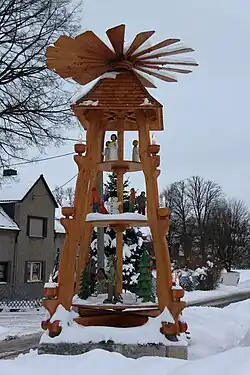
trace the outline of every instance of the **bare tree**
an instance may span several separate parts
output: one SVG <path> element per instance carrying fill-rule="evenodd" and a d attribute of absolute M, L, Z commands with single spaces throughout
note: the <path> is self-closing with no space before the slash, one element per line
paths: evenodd
<path fill-rule="evenodd" d="M 241 200 L 230 200 L 226 201 L 224 200 L 214 209 L 212 221 L 212 233 L 213 242 L 217 250 L 218 255 L 227 271 L 231 271 L 232 266 L 236 266 L 237 264 L 242 263 L 242 259 L 247 258 L 249 253 L 250 243 L 250 215 L 246 206 Z"/>
<path fill-rule="evenodd" d="M 0 0 L 0 166 L 6 165 L 12 157 L 23 157 L 26 149 L 34 146 L 40 150 L 50 143 L 57 143 L 62 139 L 59 131 L 64 126 L 69 126 L 72 119 L 68 104 L 69 100 L 69 93 L 65 89 L 65 85 L 57 75 L 46 68 L 45 59 L 46 47 L 57 39 L 62 33 L 74 34 L 78 27 L 79 3 L 69 0 Z"/>
<path fill-rule="evenodd" d="M 59 206 L 63 207 L 66 206 L 73 207 L 74 203 L 74 188 L 71 186 L 67 188 L 60 187 L 56 186 L 53 193 L 57 202 Z"/>
<path fill-rule="evenodd" d="M 187 195 L 187 188 L 186 181 L 179 181 L 171 184 L 169 188 L 164 189 L 160 196 L 161 200 L 164 204 L 166 206 L 170 208 L 170 218 L 171 222 L 169 234 L 169 243 L 171 248 L 176 248 L 177 244 L 183 248 L 184 256 L 186 260 L 190 259 L 191 255 L 192 245 L 192 236 L 194 228 L 194 221 L 192 217 L 191 205 Z"/>
<path fill-rule="evenodd" d="M 223 195 L 222 190 L 220 186 L 214 182 L 209 180 L 205 180 L 198 176 L 193 176 L 187 180 L 187 184 L 186 193 L 190 203 L 192 211 L 196 221 L 197 238 L 199 243 L 199 248 L 203 262 L 205 261 L 206 257 L 206 246 L 208 242 L 208 238 L 209 234 L 208 230 L 209 226 L 209 221 L 212 213 L 216 205 Z"/>

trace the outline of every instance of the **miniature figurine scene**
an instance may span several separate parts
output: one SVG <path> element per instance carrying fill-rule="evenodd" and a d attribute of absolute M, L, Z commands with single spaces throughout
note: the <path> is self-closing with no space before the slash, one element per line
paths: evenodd
<path fill-rule="evenodd" d="M 178 284 L 172 281 L 170 258 L 166 237 L 169 227 L 169 208 L 159 206 L 158 187 L 158 178 L 160 174 L 160 145 L 157 141 L 156 132 L 163 131 L 163 107 L 146 89 L 155 87 L 147 75 L 169 82 L 177 82 L 170 72 L 185 73 L 184 69 L 166 67 L 163 60 L 158 67 L 158 57 L 193 51 L 176 47 L 173 54 L 173 44 L 178 43 L 180 39 L 168 39 L 144 50 L 141 46 L 154 32 L 139 33 L 128 49 L 124 52 L 124 41 L 125 25 L 120 25 L 106 31 L 112 47 L 108 47 L 94 33 L 87 31 L 74 39 L 62 35 L 55 44 L 47 48 L 47 65 L 63 78 L 68 77 L 85 86 L 99 75 L 99 81 L 71 107 L 86 132 L 86 143 L 76 143 L 74 160 L 78 168 L 78 178 L 76 183 L 74 207 L 63 207 L 61 223 L 66 231 L 66 239 L 61 253 L 58 274 L 58 283 L 46 283 L 43 304 L 49 314 L 42 323 L 45 333 L 41 341 L 42 345 L 64 342 L 66 335 L 68 341 L 82 343 L 109 341 L 134 345 L 139 343 L 147 345 L 155 344 L 185 348 L 185 335 L 187 325 L 180 316 L 186 304 L 181 300 L 185 292 Z M 145 189 L 141 190 L 129 184 L 128 173 L 143 172 Z M 154 254 L 148 252 L 144 232 L 145 226 L 150 229 L 153 242 Z M 154 290 L 151 270 L 152 254 L 156 261 L 156 287 Z M 125 132 L 135 132 L 137 135 L 130 145 L 124 143 Z M 129 148 L 132 157 L 125 160 L 124 153 Z M 187 61 L 184 65 L 198 65 Z M 103 174 L 107 180 L 103 185 Z M 166 69 L 159 74 L 159 69 Z M 172 47 L 167 53 L 168 46 Z"/>

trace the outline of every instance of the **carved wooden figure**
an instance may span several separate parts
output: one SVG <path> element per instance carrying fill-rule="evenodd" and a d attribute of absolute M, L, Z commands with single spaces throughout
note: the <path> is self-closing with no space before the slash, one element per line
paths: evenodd
<path fill-rule="evenodd" d="M 64 218 L 60 220 L 66 231 L 66 237 L 60 261 L 57 295 L 55 299 L 44 299 L 44 305 L 51 317 L 60 303 L 69 310 L 72 305 L 72 297 L 79 289 L 81 272 L 88 262 L 91 236 L 93 228 L 98 225 L 109 227 L 116 231 L 116 262 L 117 282 L 116 291 L 119 297 L 122 291 L 123 233 L 126 228 L 150 225 L 155 252 L 157 275 L 157 289 L 158 303 L 153 306 L 129 306 L 128 312 L 125 305 L 109 305 L 80 307 L 80 317 L 74 320 L 81 325 L 109 325 L 126 327 L 144 324 L 149 316 L 156 317 L 167 307 L 173 316 L 175 323 L 162 322 L 161 332 L 166 335 L 175 335 L 186 328 L 179 321 L 179 316 L 186 304 L 173 296 L 171 266 L 166 237 L 169 227 L 169 209 L 159 207 L 158 186 L 157 180 L 160 173 L 159 167 L 160 163 L 160 145 L 150 138 L 150 132 L 163 131 L 163 114 L 162 105 L 145 89 L 155 87 L 149 76 L 168 82 L 178 82 L 173 73 L 191 74 L 190 67 L 199 65 L 189 59 L 185 60 L 179 59 L 171 60 L 172 56 L 194 51 L 190 48 L 185 48 L 179 45 L 180 39 L 167 39 L 150 47 L 143 47 L 144 43 L 153 35 L 155 31 L 147 31 L 138 33 L 128 48 L 124 49 L 125 25 L 119 25 L 106 31 L 113 49 L 111 49 L 91 31 L 87 31 L 74 38 L 64 35 L 57 40 L 54 46 L 49 46 L 46 52 L 47 66 L 64 78 L 71 78 L 79 84 L 84 85 L 102 76 L 92 89 L 73 104 L 72 109 L 86 131 L 86 145 L 80 143 L 75 146 L 76 155 L 74 159 L 78 167 L 78 176 L 76 186 L 74 207 L 63 211 Z M 131 213 L 127 219 L 122 216 L 117 221 L 108 215 L 103 215 L 103 220 L 87 219 L 92 210 L 92 189 L 96 186 L 98 173 L 104 171 L 115 172 L 117 176 L 117 202 L 121 203 L 117 209 L 117 215 L 122 214 L 123 204 L 123 177 L 126 172 L 135 172 L 140 170 L 144 172 L 147 200 L 147 218 L 138 221 L 138 215 Z M 137 150 L 130 161 L 124 160 L 124 131 L 137 131 L 139 140 L 139 158 Z M 57 323 L 51 323 L 49 318 L 42 326 L 48 329 L 51 336 L 59 334 L 61 330 Z M 103 164 L 103 148 L 104 138 L 107 131 L 113 132 L 109 146 L 109 155 L 105 155 Z M 140 212 L 145 215 L 145 194 L 140 204 Z M 112 314 L 105 314 L 105 309 L 112 310 Z"/>
<path fill-rule="evenodd" d="M 107 162 L 110 160 L 110 155 L 109 157 L 110 153 L 110 145 L 111 141 L 107 141 L 106 144 L 105 150 L 104 151 L 104 155 L 103 153 L 104 157 L 104 161 Z"/>
<path fill-rule="evenodd" d="M 143 214 L 141 215 L 145 215 L 146 207 L 146 198 L 144 190 L 142 193 L 141 191 L 140 197 L 139 195 L 136 199 L 136 202 L 138 206 L 138 213 Z"/>
<path fill-rule="evenodd" d="M 112 134 L 111 137 L 111 141 L 110 141 L 108 146 L 109 148 L 108 160 L 110 161 L 114 161 L 118 160 L 118 151 L 117 138 L 116 134 Z"/>
<path fill-rule="evenodd" d="M 136 140 L 134 140 L 133 143 L 132 157 L 132 161 L 135 162 L 140 162 L 139 153 L 139 149 L 138 144 L 140 143 Z"/>
<path fill-rule="evenodd" d="M 129 204 L 129 210 L 130 212 L 134 212 L 135 211 L 136 199 L 136 193 L 134 188 L 132 188 L 130 189 Z"/>

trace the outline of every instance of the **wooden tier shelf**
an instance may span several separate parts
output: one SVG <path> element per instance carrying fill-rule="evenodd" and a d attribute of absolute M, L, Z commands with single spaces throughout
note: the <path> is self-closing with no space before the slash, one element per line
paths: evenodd
<path fill-rule="evenodd" d="M 121 170 L 125 172 L 133 172 L 142 171 L 142 167 L 141 163 L 137 162 L 127 161 L 111 161 L 107 162 L 103 162 L 98 164 L 98 167 L 99 171 L 103 171 L 110 172 L 114 171 Z"/>
<path fill-rule="evenodd" d="M 72 307 L 77 307 L 81 309 L 94 310 L 107 310 L 122 311 L 126 310 L 127 311 L 134 311 L 132 312 L 147 310 L 158 310 L 158 304 L 145 304 L 141 305 L 137 304 L 133 305 L 127 304 L 120 304 L 122 303 L 116 304 L 96 304 L 98 305 L 90 304 L 84 304 L 72 303 Z"/>
<path fill-rule="evenodd" d="M 143 215 L 135 213 L 108 214 L 92 213 L 91 213 L 86 216 L 86 222 L 90 223 L 91 224 L 95 227 L 106 227 L 108 226 L 114 229 L 121 230 L 125 230 L 126 228 L 135 227 L 144 227 L 148 226 L 147 218 Z"/>

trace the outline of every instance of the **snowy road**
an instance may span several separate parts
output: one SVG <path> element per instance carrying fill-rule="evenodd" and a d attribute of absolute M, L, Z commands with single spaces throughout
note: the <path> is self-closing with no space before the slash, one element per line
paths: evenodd
<path fill-rule="evenodd" d="M 33 334 L 38 332 L 42 332 L 41 327 L 41 322 L 43 317 L 45 313 L 43 309 L 39 309 L 39 311 L 35 310 L 31 310 L 23 312 L 0 312 L 0 341 L 10 337 L 19 337 L 25 335 Z"/>
<path fill-rule="evenodd" d="M 41 324 L 42 317 L 44 316 L 44 310 L 40 309 L 39 311 L 35 310 L 31 310 L 23 312 L 0 312 L 0 359 L 14 357 L 23 352 L 27 352 L 31 349 L 37 348 L 42 333 Z"/>
<path fill-rule="evenodd" d="M 22 353 L 24 353 L 28 352 L 32 349 L 36 349 L 38 346 L 42 332 L 37 333 L 23 336 L 9 340 L 6 340 L 0 341 L 0 359 L 5 359 L 13 358 Z"/>

